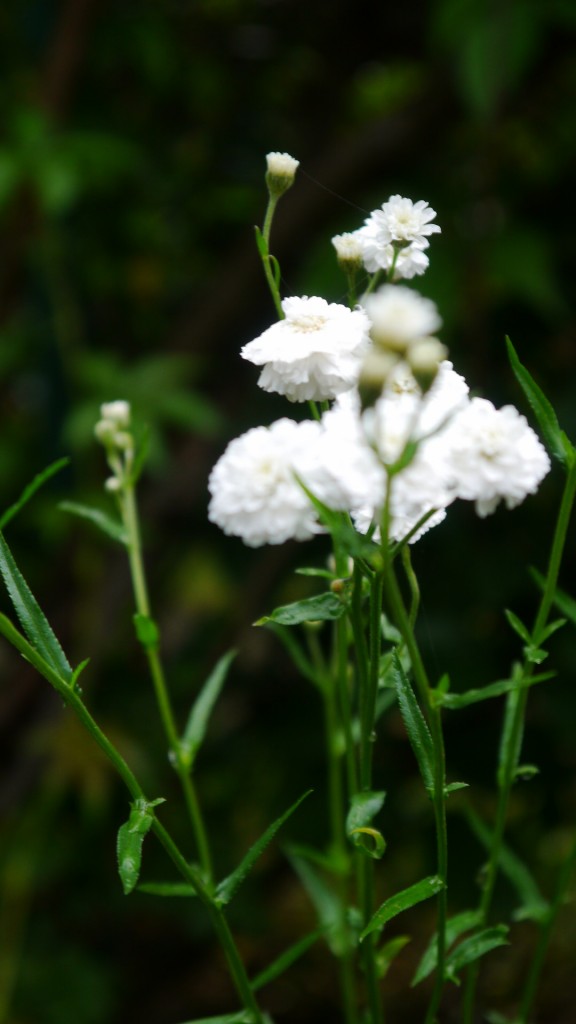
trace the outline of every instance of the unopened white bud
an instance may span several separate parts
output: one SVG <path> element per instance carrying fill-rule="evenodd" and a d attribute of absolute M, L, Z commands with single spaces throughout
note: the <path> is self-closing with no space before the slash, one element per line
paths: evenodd
<path fill-rule="evenodd" d="M 114 443 L 114 436 L 116 432 L 116 426 L 114 422 L 108 419 L 101 419 L 96 424 L 94 428 L 94 433 L 98 441 L 105 445 L 110 445 Z"/>
<path fill-rule="evenodd" d="M 335 236 L 331 240 L 336 252 L 337 259 L 340 266 L 347 274 L 357 272 L 363 267 L 362 248 L 359 240 L 355 233 L 343 233 L 343 234 Z"/>
<path fill-rule="evenodd" d="M 103 419 L 112 421 L 116 428 L 124 428 L 129 426 L 130 422 L 130 403 L 124 400 L 118 400 L 102 404 L 100 409 L 101 415 Z"/>
<path fill-rule="evenodd" d="M 116 431 L 113 436 L 113 443 L 115 447 L 124 451 L 128 451 L 133 449 L 134 443 L 132 435 L 127 432 L 121 431 Z"/>
<path fill-rule="evenodd" d="M 448 354 L 448 349 L 437 338 L 429 337 L 415 340 L 408 348 L 406 357 L 413 375 L 423 392 L 427 392 L 436 378 L 441 362 L 445 360 Z"/>
<path fill-rule="evenodd" d="M 266 181 L 268 189 L 271 195 L 278 198 L 290 188 L 294 181 L 296 171 L 299 165 L 299 161 L 286 153 L 272 152 L 266 155 L 267 166 Z"/>
<path fill-rule="evenodd" d="M 121 482 L 116 476 L 112 476 L 107 478 L 104 485 L 106 490 L 111 493 L 118 493 L 121 488 Z"/>

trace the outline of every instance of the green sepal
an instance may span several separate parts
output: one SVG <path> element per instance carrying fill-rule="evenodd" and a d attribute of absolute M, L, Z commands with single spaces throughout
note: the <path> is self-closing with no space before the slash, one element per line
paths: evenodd
<path fill-rule="evenodd" d="M 188 898 L 197 896 L 197 890 L 192 886 L 183 882 L 149 882 L 138 885 L 138 891 L 155 896 L 171 898 Z"/>
<path fill-rule="evenodd" d="M 152 826 L 154 817 L 153 808 L 164 801 L 163 797 L 149 802 L 143 798 L 137 798 L 131 805 L 129 820 L 119 828 L 117 839 L 117 855 L 118 869 L 123 888 L 124 894 L 128 895 L 133 891 L 137 884 L 140 872 L 143 840 Z"/>
<path fill-rule="evenodd" d="M 253 624 L 259 626 L 265 625 L 270 622 L 288 626 L 293 626 L 316 621 L 334 621 L 342 617 L 346 610 L 346 606 L 334 593 L 328 592 L 287 605 L 278 607 L 268 616 L 264 616 Z"/>
<path fill-rule="evenodd" d="M 150 616 L 139 613 L 134 613 L 133 618 L 137 639 L 145 649 L 157 649 L 159 645 L 160 636 L 158 627 L 156 623 Z"/>
<path fill-rule="evenodd" d="M 417 760 L 425 787 L 431 796 L 434 791 L 434 766 L 435 762 L 432 738 L 429 729 L 399 658 L 395 651 L 394 658 L 395 671 L 393 677 L 398 703 L 411 745 Z"/>
<path fill-rule="evenodd" d="M 40 488 L 46 482 L 62 469 L 68 465 L 71 460 L 67 457 L 63 457 L 55 461 L 34 477 L 32 481 L 25 487 L 17 501 L 8 508 L 0 518 L 0 530 L 4 530 L 6 526 L 27 503 Z"/>
<path fill-rule="evenodd" d="M 428 877 L 402 891 L 384 902 L 375 913 L 368 924 L 360 935 L 359 940 L 363 941 L 368 935 L 375 931 L 380 931 L 386 923 L 402 912 L 427 899 L 439 893 L 445 886 L 440 876 L 428 876 Z"/>
<path fill-rule="evenodd" d="M 180 742 L 180 754 L 183 761 L 187 766 L 191 766 L 204 739 L 212 710 L 219 696 L 228 673 L 229 668 L 236 655 L 236 651 L 232 650 L 219 659 L 196 698 L 190 712 L 186 726 Z"/>
<path fill-rule="evenodd" d="M 445 964 L 445 978 L 459 984 L 457 976 L 462 969 L 485 955 L 494 949 L 509 944 L 508 935 L 509 929 L 507 925 L 501 924 L 486 928 L 466 938 L 461 942 L 448 954 Z"/>
<path fill-rule="evenodd" d="M 506 342 L 511 367 L 536 417 L 544 441 L 551 455 L 566 466 L 571 466 L 576 456 L 576 451 L 567 436 L 560 428 L 557 417 L 552 405 L 540 387 L 536 383 L 529 372 L 522 364 L 508 336 Z"/>
<path fill-rule="evenodd" d="M 308 790 L 282 815 L 276 819 L 250 849 L 236 869 L 228 876 L 218 884 L 215 895 L 215 901 L 218 906 L 225 906 L 230 902 L 239 887 L 257 860 L 261 855 L 285 821 L 292 815 L 303 801 L 313 790 Z"/>
<path fill-rule="evenodd" d="M 24 631 L 32 646 L 57 675 L 69 684 L 73 674 L 72 669 L 56 637 L 18 568 L 3 536 L 0 532 L 0 570 L 16 613 Z"/>
<path fill-rule="evenodd" d="M 448 919 L 446 923 L 446 945 L 447 949 L 463 934 L 474 929 L 480 922 L 482 916 L 480 910 L 474 910 L 462 912 Z M 434 933 L 421 959 L 411 982 L 411 987 L 414 987 L 431 974 L 437 964 L 437 935 Z"/>
<path fill-rule="evenodd" d="M 58 508 L 62 511 L 67 512 L 91 522 L 110 538 L 125 546 L 128 544 L 128 534 L 125 528 L 121 522 L 113 518 L 107 513 L 100 509 L 75 502 L 65 501 L 59 503 Z"/>
<path fill-rule="evenodd" d="M 250 984 L 252 991 L 255 992 L 262 988 L 280 976 L 314 944 L 324 935 L 324 929 L 320 928 L 307 935 L 291 946 L 286 950 L 275 960 L 252 980 Z"/>

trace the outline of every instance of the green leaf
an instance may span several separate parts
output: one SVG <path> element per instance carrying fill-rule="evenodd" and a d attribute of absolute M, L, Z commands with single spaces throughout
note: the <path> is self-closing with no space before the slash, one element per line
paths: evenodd
<path fill-rule="evenodd" d="M 313 790 L 308 790 L 282 815 L 272 823 L 260 838 L 250 849 L 237 868 L 217 886 L 215 900 L 219 906 L 227 905 L 231 900 L 256 861 L 261 855 L 285 821 L 292 815 L 303 801 Z"/>
<path fill-rule="evenodd" d="M 40 488 L 42 485 L 62 469 L 69 464 L 70 459 L 66 457 L 57 460 L 51 464 L 34 478 L 24 489 L 16 502 L 8 508 L 0 518 L 0 531 L 4 529 L 7 525 Z"/>
<path fill-rule="evenodd" d="M 211 713 L 224 684 L 231 664 L 236 655 L 236 651 L 232 650 L 219 659 L 194 702 L 181 740 L 180 749 L 186 763 L 191 765 L 204 739 Z"/>
<path fill-rule="evenodd" d="M 69 683 L 73 674 L 72 670 L 60 645 L 47 620 L 18 569 L 8 546 L 2 534 L 0 534 L 0 571 L 3 577 L 10 597 L 25 634 L 33 647 L 59 677 Z"/>
<path fill-rule="evenodd" d="M 139 613 L 134 613 L 133 618 L 137 639 L 145 649 L 158 649 L 160 637 L 158 627 L 156 623 L 150 616 Z"/>
<path fill-rule="evenodd" d="M 519 688 L 516 679 L 507 679 L 498 681 L 481 688 L 467 691 L 461 694 L 447 693 L 441 699 L 442 706 L 452 710 L 462 708 L 474 703 L 501 696 Z M 522 687 L 532 686 L 538 683 L 555 678 L 556 672 L 551 671 L 534 675 L 522 681 Z"/>
<path fill-rule="evenodd" d="M 324 930 L 319 928 L 306 936 L 291 946 L 252 980 L 251 985 L 252 991 L 257 991 L 262 988 L 281 975 L 315 943 L 324 935 Z"/>
<path fill-rule="evenodd" d="M 79 677 L 90 662 L 89 657 L 80 662 L 76 668 L 74 669 L 72 677 L 70 681 L 70 685 L 71 689 L 75 689 L 77 692 L 81 692 L 80 688 L 77 684 Z"/>
<path fill-rule="evenodd" d="M 473 929 L 480 923 L 482 916 L 479 910 L 465 911 L 447 920 L 446 925 L 446 945 L 447 949 L 464 933 Z M 436 932 L 432 937 L 420 961 L 411 983 L 411 987 L 415 986 L 432 973 L 437 964 L 437 937 Z"/>
<path fill-rule="evenodd" d="M 264 625 L 271 622 L 287 626 L 292 626 L 310 622 L 323 621 L 333 621 L 339 619 L 346 612 L 346 605 L 332 592 L 319 595 L 277 608 L 269 616 L 265 616 L 255 622 L 257 626 Z"/>
<path fill-rule="evenodd" d="M 434 794 L 434 754 L 432 737 L 403 667 L 396 652 L 394 658 L 395 670 L 393 678 L 400 710 L 410 741 L 418 763 L 424 784 L 429 794 Z"/>
<path fill-rule="evenodd" d="M 120 827 L 117 838 L 117 857 L 119 873 L 125 895 L 131 893 L 137 884 L 140 872 L 143 840 L 152 826 L 154 817 L 153 808 L 163 801 L 162 797 L 150 802 L 142 798 L 137 798 L 131 805 L 129 820 Z"/>
<path fill-rule="evenodd" d="M 508 354 L 512 369 L 526 397 L 534 412 L 545 443 L 551 455 L 565 465 L 571 463 L 576 455 L 575 449 L 565 434 L 560 428 L 555 411 L 541 389 L 536 383 L 528 371 L 522 364 L 508 336 L 506 342 Z"/>
<path fill-rule="evenodd" d="M 355 829 L 367 826 L 371 823 L 376 815 L 381 809 L 384 803 L 386 794 L 383 790 L 378 792 L 363 792 L 353 795 L 351 799 L 351 805 L 346 822 L 346 830 L 349 835 Z"/>
<path fill-rule="evenodd" d="M 184 1024 L 255 1024 L 255 1019 L 254 1014 L 247 1010 L 242 1010 L 234 1013 L 221 1015 L 184 1022 Z"/>
<path fill-rule="evenodd" d="M 469 783 L 456 781 L 445 785 L 444 790 L 445 795 L 448 796 L 452 793 L 461 790 L 465 788 L 469 788 Z"/>
<path fill-rule="evenodd" d="M 62 678 L 38 653 L 22 635 L 5 615 L 0 613 L 0 632 L 43 677 L 47 679 L 65 699 L 66 692 L 70 687 L 68 680 Z"/>
<path fill-rule="evenodd" d="M 385 977 L 394 959 L 410 941 L 410 937 L 405 935 L 400 935 L 386 942 L 376 953 L 376 964 L 378 976 L 381 979 Z"/>
<path fill-rule="evenodd" d="M 498 783 L 501 787 L 507 784 L 508 765 L 511 765 L 513 771 L 518 763 L 522 746 L 523 736 L 523 727 L 515 730 L 516 713 L 521 691 L 523 689 L 524 677 L 522 666 L 515 664 L 512 679 L 514 684 L 507 696 L 505 707 L 504 718 L 499 747 L 497 775 Z"/>
<path fill-rule="evenodd" d="M 512 884 L 520 900 L 521 904 L 514 916 L 518 919 L 530 919 L 540 923 L 544 920 L 549 910 L 549 904 L 542 896 L 536 882 L 526 866 L 520 859 L 507 845 L 503 844 L 500 849 L 499 866 Z M 468 807 L 466 811 L 466 817 L 472 830 L 487 851 L 491 851 L 492 835 L 490 830 L 472 808 Z"/>
<path fill-rule="evenodd" d="M 438 876 L 429 876 L 385 901 L 376 912 L 360 936 L 360 942 L 374 931 L 379 930 L 389 921 L 405 910 L 435 895 L 445 887 L 442 879 Z"/>
<path fill-rule="evenodd" d="M 560 588 L 556 588 L 554 595 L 554 604 L 569 621 L 576 626 L 576 600 Z M 545 577 L 535 569 L 531 567 L 530 572 L 532 577 L 542 591 L 544 590 L 546 582 Z"/>
<path fill-rule="evenodd" d="M 296 574 L 308 577 L 317 577 L 326 579 L 331 581 L 337 578 L 335 574 L 328 570 L 312 567 L 302 567 L 295 570 Z"/>
<path fill-rule="evenodd" d="M 311 683 L 323 691 L 324 686 L 323 679 L 318 671 L 309 660 L 298 642 L 294 633 L 288 628 L 273 622 L 269 622 L 267 627 L 276 635 L 287 650 L 291 657 L 296 667 L 304 678 L 307 678 Z"/>
<path fill-rule="evenodd" d="M 536 766 L 532 764 L 523 764 L 516 767 L 514 778 L 519 781 L 529 781 L 540 773 L 540 769 Z"/>
<path fill-rule="evenodd" d="M 289 856 L 294 868 L 298 875 L 315 908 L 321 928 L 324 933 L 330 949 L 336 956 L 340 956 L 346 948 L 348 941 L 342 930 L 342 919 L 343 909 L 341 901 L 338 895 L 303 857 L 291 852 Z"/>
<path fill-rule="evenodd" d="M 192 886 L 185 883 L 173 882 L 149 882 L 138 885 L 138 891 L 155 896 L 187 898 L 196 896 L 197 892 Z"/>
<path fill-rule="evenodd" d="M 58 504 L 59 509 L 90 521 L 109 537 L 122 544 L 127 546 L 128 540 L 127 532 L 122 524 L 100 509 L 73 502 L 65 501 Z"/>
<path fill-rule="evenodd" d="M 386 844 L 382 834 L 376 829 L 369 827 L 373 819 L 382 807 L 386 796 L 385 792 L 364 792 L 354 795 L 351 800 L 351 804 L 346 823 L 346 832 L 356 846 L 375 859 L 380 859 L 385 852 Z"/>
<path fill-rule="evenodd" d="M 267 243 L 259 227 L 255 225 L 255 234 L 256 242 L 259 254 L 263 258 L 267 258 L 269 254 L 269 251 Z"/>
<path fill-rule="evenodd" d="M 446 958 L 445 974 L 448 979 L 455 981 L 460 970 L 485 955 L 492 950 L 510 943 L 507 937 L 509 929 L 507 925 L 496 925 L 485 929 L 463 940 Z"/>
<path fill-rule="evenodd" d="M 535 643 L 539 646 L 544 643 L 556 632 L 564 626 L 567 622 L 567 618 L 561 618 L 550 623 L 541 630 L 535 639 Z"/>
<path fill-rule="evenodd" d="M 528 629 L 521 621 L 518 616 L 514 614 L 511 610 L 505 608 L 504 612 L 507 619 L 512 628 L 520 637 L 525 643 L 530 644 L 531 642 L 531 635 Z"/>

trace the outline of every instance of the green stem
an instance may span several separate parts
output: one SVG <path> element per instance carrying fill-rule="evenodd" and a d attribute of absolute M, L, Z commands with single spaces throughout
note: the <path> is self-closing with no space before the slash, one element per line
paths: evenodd
<path fill-rule="evenodd" d="M 432 698 L 432 691 L 415 636 L 410 618 L 405 608 L 392 563 L 388 558 L 385 570 L 385 585 L 388 601 L 396 624 L 402 636 L 409 655 L 415 682 L 428 719 L 434 750 L 434 790 L 433 797 L 437 850 L 437 873 L 444 884 L 438 895 L 437 940 L 437 962 L 435 984 L 424 1024 L 433 1024 L 440 1005 L 444 985 L 446 944 L 448 853 L 446 815 L 445 770 L 445 756 L 440 707 L 436 706 Z"/>
<path fill-rule="evenodd" d="M 536 994 L 550 939 L 551 933 L 559 911 L 565 900 L 573 873 L 576 866 L 576 842 L 561 869 L 554 898 L 544 920 L 540 926 L 540 932 L 535 954 L 530 967 L 526 984 L 522 997 L 519 1018 L 519 1024 L 528 1024 L 534 999 Z"/>
<path fill-rule="evenodd" d="M 200 862 L 205 877 L 210 884 L 213 877 L 212 860 L 206 831 L 195 787 L 188 766 L 183 759 L 180 741 L 162 663 L 157 646 L 145 644 L 144 648 L 155 693 L 161 719 L 170 751 L 170 759 L 179 778 L 194 835 Z M 128 481 L 123 488 L 120 500 L 121 513 L 128 538 L 128 553 L 136 608 L 139 615 L 150 618 L 150 608 L 143 559 L 138 515 L 133 484 Z"/>
<path fill-rule="evenodd" d="M 272 270 L 270 252 L 269 254 L 271 226 L 274 214 L 279 197 L 269 193 L 269 197 L 262 230 L 262 236 L 266 244 L 266 256 L 261 252 L 261 257 L 264 271 L 266 278 L 279 318 L 284 320 L 285 316 L 281 303 L 281 297 L 278 290 L 274 274 Z"/>
<path fill-rule="evenodd" d="M 499 795 L 485 882 L 480 905 L 481 918 L 480 927 L 485 926 L 490 913 L 504 837 L 510 797 L 520 753 L 529 688 L 521 683 L 529 679 L 535 669 L 533 664 L 525 662 L 518 677 L 519 688 L 510 697 L 516 703 L 509 705 L 512 716 L 509 725 L 506 716 L 503 737 L 506 744 L 498 773 Z M 540 642 L 539 637 L 547 622 L 554 600 L 565 543 L 576 492 L 576 459 L 569 467 L 553 538 L 545 583 L 532 632 L 532 638 L 536 647 Z M 477 962 L 469 968 L 464 994 L 463 1011 L 463 1024 L 472 1024 L 479 967 Z"/>

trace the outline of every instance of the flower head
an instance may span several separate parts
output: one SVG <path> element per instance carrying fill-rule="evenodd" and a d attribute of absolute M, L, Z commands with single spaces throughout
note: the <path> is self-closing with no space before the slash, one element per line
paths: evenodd
<path fill-rule="evenodd" d="M 318 423 L 310 421 L 300 423 L 284 418 L 268 427 L 256 427 L 231 442 L 211 472 L 208 485 L 211 496 L 208 517 L 227 534 L 240 537 L 247 545 L 255 547 L 265 544 L 278 544 L 290 539 L 305 540 L 320 531 L 314 508 L 298 480 L 303 462 L 311 446 L 317 442 L 321 429 Z"/>
<path fill-rule="evenodd" d="M 510 405 L 497 410 L 490 401 L 474 397 L 454 418 L 449 428 L 450 462 L 454 476 L 453 485 L 456 497 L 474 501 L 478 515 L 484 517 L 492 513 L 502 499 L 510 510 L 521 503 L 527 495 L 536 492 L 541 481 L 550 469 L 550 460 L 538 437 L 518 410 Z"/>
<path fill-rule="evenodd" d="M 428 244 L 426 236 L 442 231 L 439 226 L 430 222 L 436 217 L 436 211 L 429 207 L 428 203 L 422 200 L 414 203 L 409 199 L 394 194 L 380 209 L 372 213 L 370 219 L 377 227 L 380 234 L 388 236 L 388 241 L 412 244 L 418 248 L 425 248 Z"/>
<path fill-rule="evenodd" d="M 411 288 L 399 285 L 388 284 L 362 299 L 362 305 L 371 320 L 371 337 L 377 346 L 399 352 L 404 352 L 410 343 L 433 334 L 442 324 L 435 302 L 422 296 Z"/>
<path fill-rule="evenodd" d="M 292 401 L 328 400 L 354 386 L 358 378 L 362 357 L 369 346 L 369 320 L 362 309 L 351 310 L 340 304 L 329 303 L 318 297 L 291 297 L 281 303 L 286 318 L 274 324 L 261 335 L 241 349 L 242 357 L 257 365 L 264 367 L 258 382 L 264 390 L 285 395 Z"/>
<path fill-rule="evenodd" d="M 291 187 L 294 181 L 296 171 L 300 162 L 293 157 L 286 153 L 272 152 L 266 155 L 267 166 L 266 181 L 270 194 L 278 198 Z"/>
<path fill-rule="evenodd" d="M 430 262 L 424 250 L 430 245 L 426 236 L 441 231 L 440 226 L 430 223 L 437 214 L 422 200 L 415 203 L 408 199 L 395 195 L 367 218 L 363 227 L 355 233 L 362 248 L 364 266 L 371 274 L 380 270 L 391 271 L 393 267 L 393 280 L 412 278 L 423 273 Z"/>

